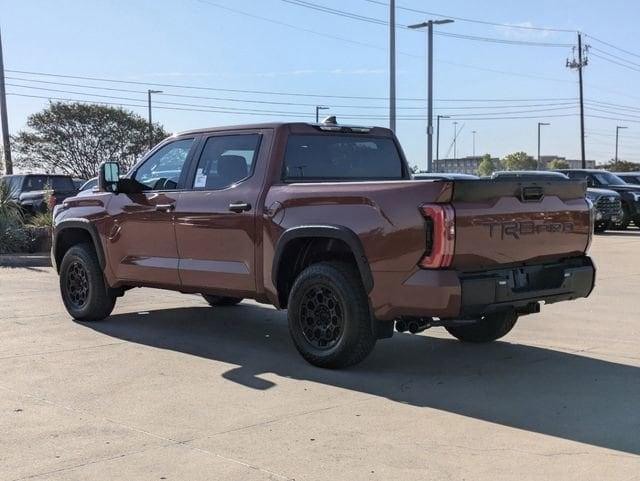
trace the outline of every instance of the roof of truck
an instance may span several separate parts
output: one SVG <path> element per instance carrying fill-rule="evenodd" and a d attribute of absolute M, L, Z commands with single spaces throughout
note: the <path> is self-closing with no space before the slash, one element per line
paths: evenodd
<path fill-rule="evenodd" d="M 303 129 L 305 128 L 322 126 L 327 127 L 334 127 L 357 128 L 375 130 L 379 132 L 382 130 L 390 132 L 389 129 L 382 127 L 364 126 L 345 124 L 330 124 L 322 123 L 300 122 L 269 122 L 265 123 L 244 124 L 238 125 L 222 126 L 194 129 L 177 133 L 175 136 L 181 136 L 214 132 L 240 130 L 275 129 L 285 126 L 295 127 Z"/>

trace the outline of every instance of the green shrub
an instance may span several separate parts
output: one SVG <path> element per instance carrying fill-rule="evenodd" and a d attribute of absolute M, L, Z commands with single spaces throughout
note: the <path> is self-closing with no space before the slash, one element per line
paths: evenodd
<path fill-rule="evenodd" d="M 26 253 L 33 252 L 36 238 L 30 230 L 25 228 L 21 223 L 14 220 L 10 221 L 0 219 L 0 254 Z"/>
<path fill-rule="evenodd" d="M 0 181 L 0 222 L 7 223 L 14 223 L 19 224 L 22 220 L 22 213 L 18 204 L 10 196 L 11 192 L 8 184 L 4 182 Z"/>

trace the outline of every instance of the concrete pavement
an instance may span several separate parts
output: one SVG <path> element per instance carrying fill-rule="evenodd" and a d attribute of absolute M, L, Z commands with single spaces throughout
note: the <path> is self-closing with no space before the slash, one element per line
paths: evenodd
<path fill-rule="evenodd" d="M 589 299 L 543 307 L 542 314 L 524 317 L 503 341 L 483 346 L 462 345 L 437 328 L 416 336 L 401 333 L 379 343 L 365 363 L 347 371 L 324 371 L 307 365 L 298 355 L 288 336 L 285 313 L 249 301 L 232 308 L 209 308 L 199 297 L 146 289 L 134 289 L 119 301 L 112 317 L 100 323 L 82 324 L 71 321 L 60 302 L 56 274 L 48 267 L 0 268 L 0 480 L 266 480 L 463 480 L 640 480 L 640 231 L 597 236 L 591 251 L 599 267 L 597 290 Z"/>

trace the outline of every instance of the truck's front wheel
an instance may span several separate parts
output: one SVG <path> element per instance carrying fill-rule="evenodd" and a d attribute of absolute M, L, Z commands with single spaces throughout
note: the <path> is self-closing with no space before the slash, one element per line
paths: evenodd
<path fill-rule="evenodd" d="M 475 343 L 485 343 L 494 341 L 504 336 L 509 333 L 516 323 L 518 316 L 514 311 L 505 311 L 486 315 L 476 323 L 464 326 L 451 326 L 445 328 L 449 333 L 461 341 Z"/>
<path fill-rule="evenodd" d="M 290 333 L 299 352 L 310 364 L 325 368 L 342 368 L 359 363 L 371 352 L 376 342 L 376 337 L 373 331 L 367 296 L 358 273 L 351 265 L 343 263 L 324 262 L 309 266 L 296 279 L 290 294 L 288 309 L 288 320 Z"/>

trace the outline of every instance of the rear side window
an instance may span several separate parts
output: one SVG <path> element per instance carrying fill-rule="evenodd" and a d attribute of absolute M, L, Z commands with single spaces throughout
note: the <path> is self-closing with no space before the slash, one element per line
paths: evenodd
<path fill-rule="evenodd" d="M 217 190 L 226 188 L 237 183 L 251 175 L 260 143 L 261 136 L 257 134 L 239 134 L 235 135 L 213 136 L 207 139 L 198 163 L 195 177 L 192 185 L 194 189 Z"/>
<path fill-rule="evenodd" d="M 294 182 L 317 181 L 391 180 L 400 180 L 404 178 L 403 165 L 398 149 L 391 138 L 357 136 L 351 135 L 326 135 L 291 135 L 288 140 L 284 162 L 283 177 L 285 181 Z"/>

